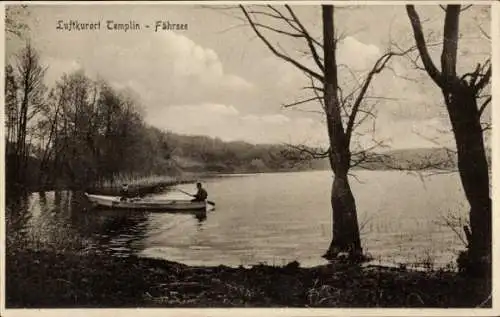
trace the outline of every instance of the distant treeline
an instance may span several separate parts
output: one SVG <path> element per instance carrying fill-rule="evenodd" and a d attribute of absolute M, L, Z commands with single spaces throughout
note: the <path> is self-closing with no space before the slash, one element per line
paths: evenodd
<path fill-rule="evenodd" d="M 301 159 L 302 153 L 295 153 L 284 145 L 254 145 L 242 142 L 223 142 L 219 139 L 197 136 L 183 136 L 157 129 L 146 124 L 140 104 L 132 91 L 115 89 L 105 81 L 91 79 L 82 71 L 62 75 L 53 87 L 47 87 L 45 81 L 46 66 L 42 65 L 37 50 L 28 44 L 6 68 L 5 102 L 6 148 L 6 175 L 8 188 L 24 188 L 30 190 L 41 188 L 82 188 L 124 177 L 141 177 L 151 175 L 178 175 L 186 171 L 195 172 L 259 172 L 309 168 L 315 164 Z"/>
<path fill-rule="evenodd" d="M 160 130 L 145 123 L 141 107 L 133 92 L 126 90 L 117 90 L 103 80 L 92 80 L 82 71 L 62 75 L 53 87 L 46 87 L 44 78 L 46 68 L 41 64 L 37 51 L 28 44 L 19 54 L 16 60 L 6 68 L 5 102 L 6 146 L 6 168 L 7 188 L 24 188 L 30 190 L 45 188 L 83 188 L 125 177 L 142 177 L 152 175 L 180 175 L 184 172 L 243 173 L 284 171 L 330 168 L 328 159 L 312 159 L 309 149 L 303 150 L 286 145 L 256 145 L 244 142 L 224 142 L 220 139 L 203 136 L 188 136 Z M 418 149 L 387 152 L 375 162 L 361 164 L 360 167 L 372 169 L 452 168 L 456 166 L 455 155 L 443 149 Z"/>
<path fill-rule="evenodd" d="M 204 136 L 189 136 L 176 134 L 169 132 L 165 132 L 166 140 L 171 147 L 172 151 L 170 154 L 177 167 L 184 171 L 197 172 L 244 173 L 282 171 L 313 169 L 320 169 L 324 168 L 323 162 L 310 160 L 307 154 L 292 148 L 287 145 L 265 144 L 251 144 L 243 141 L 225 142 L 217 138 L 212 138 Z"/>
<path fill-rule="evenodd" d="M 364 164 L 363 168 L 382 170 L 389 170 L 393 169 L 400 170 L 433 170 L 437 169 L 446 170 L 457 170 L 457 156 L 455 151 L 445 148 L 414 148 L 412 149 L 401 149 L 388 151 L 383 153 L 379 162 L 367 164 Z M 487 158 L 491 167 L 491 151 L 487 150 Z"/>

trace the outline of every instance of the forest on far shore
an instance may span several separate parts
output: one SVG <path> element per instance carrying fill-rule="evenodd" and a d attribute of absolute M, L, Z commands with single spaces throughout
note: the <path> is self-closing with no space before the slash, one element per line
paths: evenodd
<path fill-rule="evenodd" d="M 163 131 L 147 124 L 138 98 L 133 91 L 116 89 L 103 80 L 93 80 L 81 70 L 68 74 L 63 74 L 53 87 L 46 87 L 44 77 L 47 66 L 42 64 L 37 50 L 28 43 L 18 54 L 16 59 L 6 67 L 5 106 L 6 142 L 6 172 L 8 188 L 13 186 L 30 190 L 74 188 L 83 188 L 109 182 L 118 177 L 145 177 L 155 175 L 179 176 L 186 172 L 197 173 L 249 173 L 329 169 L 329 160 L 324 158 L 318 159 L 311 153 L 317 153 L 319 149 L 283 144 L 252 144 L 241 141 L 225 142 L 220 139 L 203 136 L 180 135 L 169 131 Z M 396 150 L 367 156 L 371 160 L 361 161 L 354 168 L 381 169 L 403 169 L 456 168 L 455 154 L 443 148 Z"/>
<path fill-rule="evenodd" d="M 131 90 L 114 88 L 104 80 L 91 78 L 82 70 L 62 75 L 52 87 L 46 86 L 45 73 L 49 65 L 43 65 L 36 48 L 28 43 L 6 67 L 5 101 L 6 173 L 8 189 L 22 189 L 33 190 L 46 189 L 83 188 L 94 186 L 117 179 L 162 175 L 177 176 L 185 172 L 206 173 L 232 173 L 277 171 L 308 167 L 298 167 L 297 162 L 301 163 L 306 161 L 302 152 L 292 151 L 285 145 L 255 145 L 243 142 L 227 142 L 203 136 L 187 136 L 179 135 L 150 126 L 144 120 L 144 114 L 137 95 Z"/>

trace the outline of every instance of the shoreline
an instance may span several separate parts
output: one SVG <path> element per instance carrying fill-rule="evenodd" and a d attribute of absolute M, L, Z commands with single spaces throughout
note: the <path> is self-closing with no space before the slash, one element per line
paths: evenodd
<path fill-rule="evenodd" d="M 296 261 L 283 266 L 258 265 L 247 268 L 241 266 L 236 268 L 220 265 L 215 267 L 191 266 L 165 260 L 138 257 L 134 255 L 121 258 L 105 254 L 83 254 L 72 252 L 62 252 L 17 250 L 6 248 L 6 308 L 70 308 L 183 307 L 398 307 L 430 308 L 447 307 L 491 307 L 491 280 L 478 278 L 467 278 L 458 273 L 442 270 L 415 271 L 374 265 L 364 266 L 340 262 L 315 267 L 303 268 Z"/>
<path fill-rule="evenodd" d="M 307 172 L 331 172 L 331 169 L 318 169 L 296 170 L 285 170 L 263 171 L 259 172 L 251 171 L 224 172 L 204 173 L 190 173 L 185 176 L 174 177 L 166 176 L 156 176 L 150 178 L 164 178 L 169 180 L 154 181 L 150 181 L 148 177 L 144 177 L 142 181 L 126 181 L 116 182 L 116 185 L 90 186 L 80 189 L 69 186 L 64 186 L 60 188 L 45 187 L 33 188 L 29 188 L 29 193 L 56 191 L 81 191 L 95 194 L 116 196 L 120 195 L 120 191 L 122 183 L 128 183 L 130 190 L 140 196 L 158 193 L 167 188 L 182 184 L 190 184 L 200 180 L 212 179 L 228 177 L 243 177 L 255 175 L 266 174 L 300 173 Z M 364 171 L 405 172 L 432 173 L 437 170 L 435 169 L 412 170 L 410 169 L 403 170 L 395 168 L 389 169 L 369 169 L 356 167 L 351 170 L 356 171 Z M 457 171 L 450 170 L 450 174 Z"/>

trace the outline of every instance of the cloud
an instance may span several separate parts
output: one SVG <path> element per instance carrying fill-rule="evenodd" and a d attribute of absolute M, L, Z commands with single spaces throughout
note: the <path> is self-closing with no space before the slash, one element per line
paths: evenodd
<path fill-rule="evenodd" d="M 237 91 L 246 91 L 251 90 L 254 86 L 253 84 L 238 76 L 229 74 L 228 76 L 227 74 L 224 81 L 222 81 L 221 86 L 227 89 L 234 89 Z"/>
<path fill-rule="evenodd" d="M 69 59 L 65 60 L 60 59 L 56 59 L 49 57 L 41 59 L 42 65 L 48 65 L 47 70 L 45 76 L 45 82 L 50 86 L 52 85 L 61 78 L 62 74 L 66 73 L 69 74 L 76 71 L 81 70 L 83 67 L 78 61 Z"/>
<path fill-rule="evenodd" d="M 146 108 L 146 121 L 155 126 L 178 133 L 208 135 L 226 140 L 243 140 L 255 143 L 306 143 L 312 145 L 327 145 L 326 127 L 318 121 L 308 117 L 294 118 L 280 113 L 274 114 L 243 113 L 234 106 L 206 100 L 217 100 L 218 94 L 241 93 L 253 88 L 252 84 L 237 75 L 226 73 L 216 51 L 198 45 L 185 36 L 172 33 L 168 33 L 160 37 L 164 45 L 125 49 L 111 45 L 104 46 L 96 54 L 98 61 L 47 58 L 46 63 L 50 65 L 47 76 L 49 80 L 57 80 L 61 73 L 74 71 L 82 68 L 94 78 L 98 73 L 119 89 L 130 88 L 149 104 Z M 388 144 L 395 148 L 433 146 L 426 138 L 435 139 L 438 135 L 438 128 L 442 127 L 443 108 L 435 121 L 438 105 L 428 104 L 428 93 L 439 95 L 439 91 L 424 91 L 425 86 L 403 80 L 386 69 L 373 81 L 372 96 L 402 97 L 399 102 L 383 102 L 378 108 L 376 138 L 388 140 Z M 291 65 L 275 58 L 266 58 L 261 65 L 269 71 L 269 76 L 263 79 L 262 84 L 269 85 L 261 91 L 274 94 L 285 103 L 297 99 L 296 95 L 300 88 L 309 84 L 307 79 Z M 376 46 L 363 43 L 349 36 L 339 45 L 339 63 L 345 63 L 361 72 L 372 65 L 381 52 Z M 372 144 L 372 134 L 367 134 L 359 140 L 365 146 Z M 405 75 L 405 67 L 396 61 L 394 68 L 398 75 Z M 369 126 L 360 127 L 371 132 Z M 253 106 L 253 111 L 263 110 Z"/>
<path fill-rule="evenodd" d="M 264 122 L 274 124 L 284 124 L 291 121 L 290 120 L 288 117 L 287 117 L 281 114 L 277 114 L 273 115 L 270 115 L 262 116 L 261 120 Z"/>
<path fill-rule="evenodd" d="M 310 86 L 310 80 L 303 73 L 294 66 L 274 56 L 265 59 L 261 62 L 263 70 L 267 75 L 262 81 L 262 90 L 266 87 L 272 87 L 276 89 L 285 90 L 289 93 L 290 90 L 298 90 L 303 87 Z M 382 54 L 381 50 L 376 46 L 372 44 L 366 44 L 349 35 L 339 43 L 337 50 L 337 64 L 345 66 L 352 71 L 361 75 L 372 67 L 375 62 Z M 310 56 L 296 58 L 302 64 L 315 71 L 320 72 L 316 64 Z M 343 79 L 344 83 L 352 80 L 352 75 L 346 71 L 346 67 L 339 67 L 339 74 Z"/>
<path fill-rule="evenodd" d="M 47 76 L 52 81 L 58 79 L 62 73 L 82 69 L 94 79 L 98 74 L 119 89 L 131 88 L 141 97 L 147 123 L 182 133 L 212 135 L 227 139 L 242 139 L 253 142 L 326 142 L 326 129 L 319 119 L 309 113 L 279 110 L 282 104 L 298 101 L 311 95 L 301 88 L 310 84 L 308 78 L 293 66 L 273 56 L 261 41 L 257 40 L 250 29 L 237 29 L 238 34 L 220 31 L 230 28 L 234 21 L 218 14 L 183 6 L 144 7 L 114 6 L 87 6 L 80 8 L 60 6 L 33 8 L 33 19 L 39 22 L 32 28 L 33 44 L 42 51 L 42 59 L 47 60 L 50 67 Z M 412 69 L 403 58 L 395 58 L 390 62 L 397 75 L 387 69 L 376 76 L 368 93 L 370 96 L 395 98 L 395 100 L 378 100 L 377 136 L 391 139 L 394 147 L 421 146 L 425 141 L 414 130 L 432 138 L 435 129 L 445 126 L 448 119 L 440 91 L 424 72 Z M 410 26 L 398 8 L 363 7 L 338 16 L 347 23 L 341 23 L 351 35 L 338 44 L 337 61 L 350 67 L 358 79 L 384 51 L 390 25 L 376 23 L 374 17 L 384 17 L 388 21 L 394 17 L 394 28 L 407 45 L 413 43 Z M 91 32 L 76 33 L 55 31 L 54 22 L 58 18 L 88 20 L 98 17 L 127 21 L 132 11 L 140 14 L 142 23 L 168 17 L 176 20 L 190 22 L 189 32 Z M 471 18 L 471 10 L 464 19 L 464 37 L 461 41 L 461 50 L 470 50 L 460 56 L 460 73 L 473 69 L 475 62 L 482 60 L 484 52 L 489 52 L 490 46 L 471 38 L 481 36 L 475 20 Z M 317 19 L 318 10 L 304 7 L 300 14 L 310 27 L 313 34 L 322 32 Z M 345 68 L 339 68 L 340 81 L 345 94 L 354 86 L 353 77 Z M 279 36 L 279 44 L 292 55 L 298 56 L 297 41 Z M 436 22 L 425 29 L 438 32 L 442 31 L 442 20 L 439 7 L 421 16 L 437 16 Z M 318 69 L 311 57 L 304 57 L 300 61 L 314 69 Z M 309 110 L 320 110 L 318 103 L 300 107 Z M 483 29 L 488 30 L 488 19 L 484 19 Z M 9 43 L 5 49 L 12 51 L 16 47 Z M 404 80 L 400 76 L 412 77 L 415 81 Z"/>
<path fill-rule="evenodd" d="M 220 104 L 209 104 L 187 105 L 177 105 L 166 107 L 154 113 L 149 112 L 146 119 L 153 125 L 179 133 L 190 134 L 205 134 L 210 135 L 210 130 L 220 130 L 220 126 L 225 126 L 238 116 L 238 111 L 232 106 L 228 106 Z M 226 131 L 230 136 L 230 131 Z"/>
<path fill-rule="evenodd" d="M 166 43 L 158 49 L 152 50 L 147 53 L 154 55 L 159 54 L 164 54 L 166 58 L 172 62 L 173 74 L 177 79 L 182 78 L 195 79 L 200 83 L 210 86 L 220 86 L 232 89 L 249 89 L 253 85 L 240 77 L 233 74 L 225 74 L 223 66 L 216 52 L 209 48 L 205 48 L 197 44 L 186 36 L 172 32 L 163 33 L 161 41 Z"/>
<path fill-rule="evenodd" d="M 177 105 L 163 108 L 160 112 L 149 115 L 148 120 L 156 126 L 176 133 L 206 135 L 220 138 L 227 141 L 242 140 L 254 143 L 302 143 L 307 142 L 317 144 L 323 144 L 326 140 L 326 131 L 322 125 L 318 125 L 315 121 L 309 118 L 292 118 L 283 114 L 241 114 L 234 106 L 228 105 L 207 103 L 194 105 Z"/>
<path fill-rule="evenodd" d="M 153 108 L 166 103 L 170 104 L 212 102 L 225 102 L 224 98 L 230 95 L 240 95 L 253 90 L 253 84 L 237 74 L 226 72 L 217 53 L 212 49 L 199 45 L 185 35 L 172 32 L 161 32 L 147 36 L 140 36 L 132 34 L 127 34 L 132 45 L 127 43 L 117 34 L 113 41 L 101 39 L 103 44 L 90 48 L 84 46 L 82 41 L 76 43 L 82 52 L 73 54 L 67 53 L 63 56 L 57 52 L 51 52 L 46 58 L 51 67 L 51 80 L 57 79 L 65 72 L 70 72 L 82 67 L 89 74 L 95 74 L 118 87 L 129 87 L 138 91 L 148 106 Z M 102 37 L 109 36 L 103 33 Z"/>
<path fill-rule="evenodd" d="M 358 71 L 366 70 L 372 67 L 374 63 L 381 55 L 381 51 L 376 45 L 362 43 L 362 42 L 351 36 L 348 36 L 340 42 L 338 46 L 337 53 L 337 60 L 338 64 L 343 64 L 347 65 L 350 69 Z"/>
<path fill-rule="evenodd" d="M 234 106 L 228 105 L 206 103 L 208 104 L 184 105 L 177 105 L 164 108 L 159 112 L 149 115 L 148 121 L 157 127 L 177 133 L 195 135 L 205 135 L 219 138 L 225 141 L 242 140 L 253 143 L 282 143 L 305 144 L 313 146 L 326 146 L 328 142 L 326 127 L 321 121 L 306 117 L 293 117 L 283 114 L 244 114 L 238 111 Z M 360 128 L 353 140 L 352 148 L 355 152 L 360 146 L 366 148 L 374 145 L 373 140 L 382 141 L 392 148 L 404 148 L 435 147 L 439 145 L 453 147 L 453 141 L 449 134 L 443 134 L 442 131 L 448 129 L 449 125 L 446 121 L 439 118 L 420 120 L 407 120 L 394 117 L 391 113 L 382 112 L 378 114 L 374 134 L 370 120 Z"/>
<path fill-rule="evenodd" d="M 239 113 L 237 109 L 232 106 L 228 106 L 220 104 L 206 104 L 199 106 L 195 106 L 197 109 L 202 108 L 207 111 L 220 114 L 223 115 L 236 115 Z"/>
<path fill-rule="evenodd" d="M 437 117 L 426 119 L 421 119 L 409 118 L 403 119 L 387 112 L 379 112 L 377 116 L 376 130 L 375 135 L 378 140 L 384 140 L 385 144 L 393 148 L 412 148 L 439 147 L 443 146 L 453 148 L 454 144 L 453 135 L 445 131 L 452 130 L 448 119 Z"/>

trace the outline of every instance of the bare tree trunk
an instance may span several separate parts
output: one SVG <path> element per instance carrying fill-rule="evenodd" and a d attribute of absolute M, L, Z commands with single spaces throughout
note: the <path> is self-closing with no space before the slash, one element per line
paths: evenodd
<path fill-rule="evenodd" d="M 475 92 L 465 86 L 459 86 L 453 88 L 446 101 L 448 111 L 456 141 L 459 173 L 466 197 L 470 205 L 470 218 L 471 234 L 468 242 L 471 261 L 474 267 L 479 263 L 486 263 L 491 261 L 492 235 L 492 215 L 489 183 L 488 164 L 484 145 L 482 128 L 480 122 L 480 114 L 478 110 Z"/>
<path fill-rule="evenodd" d="M 346 175 L 341 176 L 335 175 L 332 187 L 331 195 L 332 213 L 332 240 L 328 249 L 324 256 L 325 258 L 330 259 L 335 258 L 339 252 L 348 252 L 352 258 L 359 258 L 362 254 L 362 249 L 360 241 L 359 229 L 355 201 Z"/>
<path fill-rule="evenodd" d="M 26 171 L 25 170 L 25 157 L 27 156 L 26 149 L 27 120 L 28 113 L 29 97 L 32 89 L 32 85 L 30 81 L 32 74 L 32 70 L 31 55 L 27 55 L 27 62 L 22 66 L 25 66 L 23 74 L 22 72 L 23 79 L 23 83 L 22 87 L 23 91 L 23 95 L 21 103 L 19 118 L 16 158 L 17 180 L 19 184 L 26 185 L 25 182 Z M 31 54 L 31 51 L 28 50 L 26 54 Z"/>
<path fill-rule="evenodd" d="M 334 174 L 334 180 L 331 193 L 332 213 L 333 222 L 332 227 L 332 241 L 324 257 L 331 259 L 336 257 L 339 252 L 348 252 L 351 256 L 358 257 L 362 252 L 360 241 L 355 201 L 349 185 L 348 176 L 349 169 L 353 166 L 352 157 L 357 154 L 366 158 L 372 155 L 368 149 L 354 154 L 350 151 L 351 138 L 355 129 L 368 115 L 363 118 L 359 118 L 359 113 L 372 114 L 363 109 L 363 103 L 369 87 L 376 74 L 380 73 L 387 65 L 392 56 L 401 56 L 407 54 L 411 49 L 399 53 L 389 52 L 382 55 L 375 63 L 364 79 L 360 82 L 358 87 L 349 94 L 350 97 L 343 98 L 338 80 L 336 55 L 336 42 L 334 26 L 334 7 L 330 5 L 322 5 L 322 17 L 323 35 L 322 42 L 313 37 L 289 5 L 285 5 L 282 13 L 276 6 L 264 6 L 271 11 L 266 12 L 263 6 L 256 10 L 239 6 L 256 35 L 275 56 L 292 65 L 306 75 L 311 80 L 311 87 L 304 87 L 314 92 L 315 97 L 285 105 L 285 108 L 319 100 L 325 113 L 330 146 L 328 150 L 318 152 L 299 146 L 301 153 L 308 153 L 317 158 L 329 157 L 331 168 Z M 265 32 L 270 32 L 276 35 L 303 39 L 304 43 L 308 48 L 308 53 L 314 62 L 313 67 L 303 64 L 268 39 Z M 257 20 L 259 17 L 264 19 L 271 18 L 271 21 L 277 21 L 289 26 L 288 30 L 277 29 L 270 21 L 268 25 Z M 323 87 L 316 86 L 316 82 L 321 83 Z M 361 163 L 362 159 L 353 165 Z M 323 58 L 319 57 L 323 51 Z"/>
<path fill-rule="evenodd" d="M 322 6 L 323 14 L 324 64 L 325 62 L 324 99 L 325 109 L 327 116 L 327 123 L 328 131 L 331 147 L 329 154 L 331 167 L 334 173 L 334 179 L 331 193 L 332 215 L 332 240 L 328 249 L 324 256 L 326 259 L 332 259 L 336 257 L 339 252 L 348 252 L 351 257 L 354 258 L 362 254 L 359 233 L 359 227 L 357 219 L 355 201 L 350 188 L 347 174 L 350 166 L 350 156 L 349 145 L 342 124 L 342 120 L 340 112 L 339 101 L 337 93 L 338 89 L 337 68 L 335 52 L 336 48 L 334 33 L 334 23 L 333 6 L 327 5 Z"/>
<path fill-rule="evenodd" d="M 406 5 L 407 11 L 421 59 L 427 72 L 434 82 L 441 88 L 451 123 L 456 143 L 459 173 L 466 197 L 470 205 L 470 232 L 468 227 L 464 227 L 468 241 L 468 254 L 459 257 L 459 266 L 472 274 L 491 274 L 492 230 L 492 215 L 489 182 L 488 164 L 484 145 L 483 132 L 480 121 L 481 113 L 487 103 L 478 108 L 477 101 L 481 91 L 489 83 L 491 76 L 491 63 L 479 64 L 474 72 L 466 74 L 459 78 L 456 73 L 457 51 L 459 36 L 459 20 L 461 9 L 460 5 L 447 5 L 444 27 L 443 46 L 441 57 L 441 72 L 434 64 L 428 51 L 419 17 L 413 5 Z"/>
<path fill-rule="evenodd" d="M 26 172 L 29 156 L 29 146 L 27 143 L 27 137 L 29 132 L 28 125 L 33 118 L 34 114 L 38 111 L 44 97 L 45 86 L 43 84 L 43 78 L 46 70 L 41 66 L 38 53 L 28 42 L 24 48 L 18 56 L 17 63 L 17 77 L 19 78 L 20 104 L 20 108 L 17 114 L 17 124 L 16 128 L 17 132 L 16 139 L 16 143 L 13 166 L 15 171 L 14 181 L 20 185 L 20 189 L 25 189 L 27 178 Z"/>

